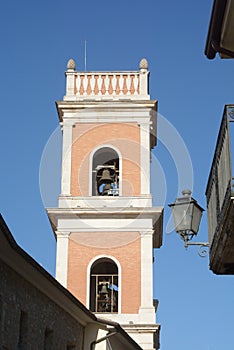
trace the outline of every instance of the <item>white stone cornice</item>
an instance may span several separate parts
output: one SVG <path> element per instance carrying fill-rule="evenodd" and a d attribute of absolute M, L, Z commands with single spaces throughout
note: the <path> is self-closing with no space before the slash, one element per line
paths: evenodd
<path fill-rule="evenodd" d="M 75 196 L 67 196 L 59 195 L 59 207 L 62 208 L 79 208 L 77 207 L 86 208 L 103 208 L 104 206 L 109 207 L 120 207 L 124 208 L 129 207 L 152 207 L 152 196 L 153 195 L 149 194 L 144 196 L 113 196 L 115 197 L 107 196 L 81 196 L 83 197 Z"/>
<path fill-rule="evenodd" d="M 141 231 L 143 235 L 150 235 L 153 231 L 153 248 L 159 248 L 162 243 L 162 233 L 163 211 L 162 207 L 129 208 L 117 207 L 103 207 L 101 208 L 47 208 L 48 215 L 53 226 L 60 232 L 93 232 L 94 230 L 98 232 L 107 231 L 113 232 L 117 230 L 120 232 L 131 231 Z"/>
<path fill-rule="evenodd" d="M 151 118 L 152 110 L 156 110 L 157 106 L 157 100 L 148 100 L 146 101 L 83 101 L 75 102 L 57 101 L 57 108 L 59 116 L 60 121 L 63 121 L 64 118 L 72 118 L 74 119 L 78 117 L 85 116 L 86 118 L 96 114 L 100 117 L 105 114 L 117 117 L 117 116 L 121 117 L 126 118 L 126 114 L 131 114 L 132 117 L 136 115 L 138 116 L 143 116 Z"/>
<path fill-rule="evenodd" d="M 128 232 L 139 232 L 139 227 L 124 227 L 126 226 L 120 227 L 109 227 L 104 229 L 103 227 L 96 227 L 80 228 L 76 226 L 73 229 L 69 228 L 68 227 L 67 232 L 69 232 L 68 237 L 70 236 L 70 232 L 74 232 L 78 233 L 80 232 L 85 233 L 94 232 L 99 232 L 103 233 L 104 231 L 110 233 L 115 232 L 116 234 L 116 231 L 125 233 Z M 65 228 L 63 228 L 63 231 L 65 231 Z"/>
<path fill-rule="evenodd" d="M 147 207 L 143 208 L 129 207 L 125 208 L 119 207 L 104 207 L 102 208 L 47 208 L 47 212 L 51 220 L 60 218 L 64 217 L 65 218 L 92 218 L 90 217 L 98 218 L 96 217 L 103 218 L 136 218 L 143 219 L 147 218 L 154 219 L 156 222 L 160 217 L 162 215 L 163 209 L 162 207 Z"/>

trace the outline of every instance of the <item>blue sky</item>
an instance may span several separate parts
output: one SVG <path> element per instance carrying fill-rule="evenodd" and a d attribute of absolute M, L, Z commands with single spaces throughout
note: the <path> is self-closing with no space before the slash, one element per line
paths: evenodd
<path fill-rule="evenodd" d="M 46 269 L 53 274 L 55 262 L 55 242 L 40 194 L 39 178 L 41 157 L 46 144 L 58 126 L 58 120 L 54 101 L 62 99 L 65 92 L 65 80 L 64 73 L 69 57 L 76 60 L 78 70 L 84 70 L 84 41 L 87 40 L 87 70 L 137 70 L 141 57 L 146 57 L 149 63 L 151 98 L 159 100 L 159 112 L 178 132 L 186 146 L 193 165 L 193 195 L 202 207 L 206 207 L 205 190 L 224 105 L 234 102 L 233 85 L 234 61 L 217 59 L 210 61 L 204 56 L 204 49 L 212 4 L 211 0 L 188 0 L 170 1 L 160 0 L 90 1 L 66 0 L 16 1 L 2 2 L 0 15 L 1 49 L 0 59 L 1 93 L 1 166 L 0 201 L 1 211 L 17 242 Z M 164 228 L 163 248 L 155 252 L 154 285 L 154 297 L 160 299 L 157 320 L 162 325 L 161 336 L 161 349 L 198 350 L 232 350 L 234 342 L 234 304 L 233 300 L 234 286 L 233 276 L 216 276 L 209 270 L 208 259 L 199 259 L 196 249 L 191 247 L 186 251 L 175 233 L 167 233 Z M 161 167 L 165 180 L 163 191 L 165 210 L 165 227 L 168 222 L 170 213 L 167 204 L 174 201 L 178 191 L 178 169 L 166 145 L 161 142 L 162 130 L 159 125 L 159 143 L 152 154 Z M 155 194 L 155 205 L 162 204 L 160 190 L 162 185 L 158 179 L 156 171 L 152 171 L 152 187 Z M 207 220 L 205 211 L 202 221 L 198 240 L 207 240 Z M 181 179 L 182 185 L 187 181 Z M 58 131 L 55 138 L 60 136 Z"/>

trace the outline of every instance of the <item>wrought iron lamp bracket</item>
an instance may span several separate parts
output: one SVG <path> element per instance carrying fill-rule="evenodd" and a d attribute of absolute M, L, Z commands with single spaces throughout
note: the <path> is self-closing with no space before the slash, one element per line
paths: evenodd
<path fill-rule="evenodd" d="M 183 240 L 184 241 L 184 245 L 185 249 L 188 249 L 188 246 L 198 246 L 198 255 L 201 257 L 205 257 L 208 255 L 209 249 L 209 243 L 207 242 L 191 242 L 189 241 L 193 238 L 194 234 L 191 233 L 190 237 L 187 231 L 185 232 L 179 232 L 180 236 Z"/>

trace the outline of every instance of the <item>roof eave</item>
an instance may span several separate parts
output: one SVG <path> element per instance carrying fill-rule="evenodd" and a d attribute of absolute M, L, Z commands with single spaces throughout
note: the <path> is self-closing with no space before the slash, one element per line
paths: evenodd
<path fill-rule="evenodd" d="M 208 33 L 206 42 L 205 53 L 208 59 L 214 59 L 216 55 L 217 51 L 214 47 L 214 43 L 220 43 L 221 35 L 221 30 L 226 6 L 227 0 L 214 0 L 211 16 L 210 21 Z"/>

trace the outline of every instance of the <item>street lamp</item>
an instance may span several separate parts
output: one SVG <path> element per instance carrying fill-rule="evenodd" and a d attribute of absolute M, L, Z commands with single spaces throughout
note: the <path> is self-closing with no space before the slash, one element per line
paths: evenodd
<path fill-rule="evenodd" d="M 193 237 L 197 235 L 202 215 L 202 213 L 204 210 L 197 202 L 194 198 L 191 197 L 191 191 L 187 189 L 182 191 L 183 197 L 177 198 L 173 204 L 169 204 L 169 207 L 172 209 L 172 213 L 174 221 L 175 230 L 180 236 L 183 239 L 185 248 L 187 249 L 189 245 L 198 245 L 202 248 L 203 247 L 208 247 L 210 243 L 206 242 L 190 242 L 193 238 Z M 206 251 L 203 250 L 198 254 L 203 257 Z"/>

